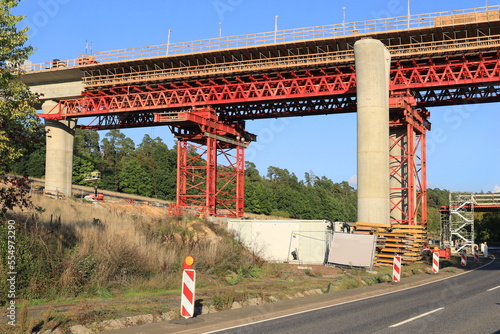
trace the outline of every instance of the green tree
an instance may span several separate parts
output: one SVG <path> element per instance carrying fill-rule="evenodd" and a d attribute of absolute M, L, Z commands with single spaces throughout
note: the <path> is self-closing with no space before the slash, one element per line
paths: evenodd
<path fill-rule="evenodd" d="M 176 150 L 170 150 L 160 137 L 153 139 L 148 135 L 146 134 L 143 139 L 137 150 L 137 158 L 142 166 L 147 170 L 149 179 L 152 185 L 152 193 L 153 197 L 161 199 L 172 200 L 175 198 L 176 192 L 176 156 L 177 158 Z"/>
<path fill-rule="evenodd" d="M 486 212 L 477 222 L 477 235 L 476 240 L 491 242 L 500 242 L 500 212 Z"/>
<path fill-rule="evenodd" d="M 119 191 L 120 185 L 120 174 L 126 157 L 134 155 L 135 145 L 133 141 L 118 130 L 112 130 L 107 133 L 102 141 L 101 147 L 103 158 L 103 164 L 101 168 L 102 181 L 101 182 L 101 187 L 113 191 Z"/>
<path fill-rule="evenodd" d="M 10 171 L 14 161 L 33 150 L 32 143 L 39 141 L 41 128 L 40 123 L 33 106 L 37 98 L 30 92 L 28 88 L 20 79 L 21 73 L 18 69 L 33 51 L 32 46 L 25 46 L 27 39 L 27 28 L 19 30 L 15 27 L 25 17 L 11 15 L 11 9 L 18 5 L 18 0 L 0 1 L 0 129 L 0 175 Z"/>
<path fill-rule="evenodd" d="M 102 168 L 102 159 L 100 154 L 99 139 L 99 134 L 94 131 L 83 130 L 77 128 L 75 133 L 74 142 L 73 174 L 73 183 L 83 185 L 90 186 L 91 184 L 87 181 L 85 181 L 85 175 L 91 172 Z"/>
<path fill-rule="evenodd" d="M 85 156 L 93 158 L 91 159 L 97 161 L 101 154 L 100 155 L 99 139 L 99 135 L 96 131 L 84 130 L 77 128 L 75 132 L 74 143 L 74 154 L 78 156 Z"/>
<path fill-rule="evenodd" d="M 449 191 L 436 188 L 427 188 L 428 218 L 427 227 L 430 237 L 433 238 L 438 239 L 440 234 L 441 222 L 440 223 L 441 217 L 440 208 L 443 206 L 448 206 L 449 202 Z"/>
<path fill-rule="evenodd" d="M 0 1 L 0 175 L 11 172 L 15 161 L 32 152 L 36 149 L 33 144 L 39 141 L 42 131 L 41 123 L 36 114 L 33 106 L 37 100 L 20 78 L 21 72 L 18 67 L 24 63 L 33 51 L 32 46 L 26 46 L 28 28 L 18 30 L 16 26 L 24 17 L 11 15 L 11 9 L 18 5 L 18 0 Z M 14 180 L 2 179 L 0 189 L 0 206 L 4 212 L 15 207 L 27 207 L 31 205 L 25 186 L 25 180 Z"/>
<path fill-rule="evenodd" d="M 431 189 L 433 188 L 429 188 L 428 190 L 427 188 L 427 197 L 428 207 L 433 208 L 437 208 L 438 210 L 441 206 L 445 206 L 449 204 L 449 192 L 448 190 L 444 190 L 437 188 Z"/>
<path fill-rule="evenodd" d="M 13 173 L 19 175 L 23 175 L 38 178 L 43 178 L 45 174 L 45 170 L 46 150 L 45 142 L 43 139 L 38 146 L 38 148 L 29 154 L 26 154 L 14 163 L 12 169 Z"/>
<path fill-rule="evenodd" d="M 301 219 L 326 219 L 344 221 L 354 221 L 356 217 L 356 191 L 346 182 L 336 183 L 325 177 L 318 177 L 312 173 L 305 173 L 305 180 L 301 181 L 292 173 L 287 170 L 272 166 L 268 168 L 266 178 L 260 176 L 253 163 L 247 161 L 245 175 L 245 211 L 254 213 Z"/>
<path fill-rule="evenodd" d="M 153 196 L 153 188 L 150 176 L 148 172 L 145 167 L 141 165 L 137 159 L 133 158 L 129 158 L 124 161 L 123 166 L 119 174 L 120 184 L 119 190 L 126 193 L 139 195 L 149 197 Z"/>
<path fill-rule="evenodd" d="M 87 186 L 93 186 L 93 184 L 85 180 L 85 175 L 90 173 L 96 170 L 94 162 L 89 159 L 85 157 L 78 156 L 74 156 L 73 161 L 73 168 L 72 183 Z"/>

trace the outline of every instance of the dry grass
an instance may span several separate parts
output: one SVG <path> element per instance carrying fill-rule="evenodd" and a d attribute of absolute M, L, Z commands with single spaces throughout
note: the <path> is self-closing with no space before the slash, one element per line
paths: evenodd
<path fill-rule="evenodd" d="M 36 205 L 44 208 L 45 212 L 39 215 L 38 222 L 52 222 L 52 227 L 72 231 L 76 239 L 74 248 L 61 276 L 61 286 L 70 290 L 69 292 L 78 293 L 80 288 L 89 283 L 99 287 L 105 286 L 111 282 L 124 281 L 139 273 L 160 272 L 159 268 L 167 268 L 166 263 L 171 261 L 162 244 L 149 240 L 137 230 L 137 222 L 143 222 L 148 223 L 151 218 L 132 215 L 116 210 L 109 210 L 90 204 L 67 201 L 58 201 L 38 196 L 34 201 Z"/>
<path fill-rule="evenodd" d="M 208 223 L 191 217 L 168 217 L 161 214 L 155 216 L 151 207 L 127 206 L 104 206 L 72 200 L 57 200 L 35 195 L 33 199 L 35 206 L 43 208 L 37 212 L 17 212 L 15 219 L 22 222 L 30 253 L 29 261 L 45 267 L 50 263 L 50 270 L 45 269 L 45 274 L 31 274 L 25 290 L 25 297 L 31 299 L 36 298 L 49 299 L 56 296 L 109 296 L 113 290 L 133 289 L 143 287 L 150 289 L 168 289 L 178 285 L 178 275 L 184 258 L 189 254 L 197 259 L 197 269 L 217 277 L 223 277 L 229 273 L 244 272 L 250 271 L 254 266 L 263 264 L 258 257 L 250 253 L 224 230 Z"/>

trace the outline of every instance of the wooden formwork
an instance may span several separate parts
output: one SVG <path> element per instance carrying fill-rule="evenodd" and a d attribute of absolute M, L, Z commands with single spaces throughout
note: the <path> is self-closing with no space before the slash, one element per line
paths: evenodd
<path fill-rule="evenodd" d="M 421 254 L 424 244 L 427 240 L 426 236 L 427 232 L 425 226 L 421 225 L 404 225 L 400 224 L 394 225 L 390 225 L 374 223 L 358 222 L 354 225 L 354 234 L 373 234 L 377 235 L 377 244 L 374 262 L 375 265 L 392 265 L 394 256 L 399 255 L 402 257 L 402 263 L 406 264 L 421 260 Z"/>

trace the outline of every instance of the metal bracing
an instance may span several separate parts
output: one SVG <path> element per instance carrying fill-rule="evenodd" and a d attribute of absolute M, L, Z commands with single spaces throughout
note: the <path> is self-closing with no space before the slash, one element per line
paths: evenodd
<path fill-rule="evenodd" d="M 209 216 L 225 215 L 229 216 L 242 217 L 244 212 L 244 146 L 228 146 L 224 143 L 211 136 L 206 136 L 204 144 L 189 143 L 185 140 L 178 140 L 178 168 L 176 208 L 181 211 L 195 210 Z"/>
<path fill-rule="evenodd" d="M 474 206 L 475 212 L 482 211 L 480 212 L 496 211 L 500 211 L 500 193 L 487 193 L 485 194 L 474 194 Z"/>
<path fill-rule="evenodd" d="M 441 232 L 440 247 L 445 248 L 451 248 L 452 246 L 451 242 L 452 238 L 451 239 L 450 220 L 450 213 L 448 209 L 443 209 L 443 207 L 440 211 L 440 230 Z"/>
<path fill-rule="evenodd" d="M 390 103 L 390 180 L 391 190 L 390 194 L 391 224 L 426 225 L 427 221 L 426 148 L 426 131 L 430 130 L 429 115 L 428 110 L 415 108 L 415 101 L 413 97 L 404 95 L 392 97 Z"/>
<path fill-rule="evenodd" d="M 500 101 L 500 15 L 497 8 L 488 8 L 369 21 L 339 26 L 316 27 L 244 36 L 237 36 L 83 55 L 74 60 L 33 65 L 25 68 L 29 75 L 47 71 L 82 71 L 85 90 L 83 98 L 60 101 L 53 110 L 40 116 L 47 119 L 92 118 L 91 124 L 79 127 L 96 130 L 161 125 L 168 125 L 178 140 L 177 209 L 195 208 L 207 215 L 243 216 L 244 192 L 244 149 L 255 137 L 245 131 L 244 120 L 249 119 L 356 112 L 356 78 L 352 46 L 357 39 L 368 36 L 379 39 L 388 46 L 392 59 L 390 74 L 391 108 L 390 133 L 391 220 L 395 224 L 427 224 L 426 183 L 426 132 L 430 127 L 426 107 Z M 474 241 L 473 219 L 466 212 L 450 210 L 442 223 L 447 228 L 446 243 L 458 240 L 466 244 Z"/>
<path fill-rule="evenodd" d="M 492 84 L 480 86 L 464 86 L 455 88 L 431 89 L 423 91 L 412 91 L 420 107 L 442 106 L 479 103 L 498 102 L 500 101 L 500 85 L 492 82 Z"/>
<path fill-rule="evenodd" d="M 319 115 L 356 112 L 356 99 L 355 95 L 347 95 L 309 99 L 287 100 L 272 102 L 267 102 L 233 105 L 222 105 L 214 108 L 223 120 L 252 119 L 259 119 L 296 116 Z M 473 86 L 432 90 L 420 91 L 413 91 L 412 94 L 415 98 L 419 107 L 425 107 L 479 103 L 500 102 L 500 85 L 492 85 L 488 86 Z M 87 126 L 79 125 L 79 127 L 90 130 L 102 130 L 118 128 L 125 128 L 147 126 L 161 126 L 166 124 L 155 118 L 155 112 L 132 112 L 124 114 L 110 114 L 95 116 Z M 178 111 L 172 110 L 173 114 L 183 110 Z"/>
<path fill-rule="evenodd" d="M 100 68 L 85 70 L 82 80 L 87 90 L 92 90 L 99 87 L 133 85 L 155 82 L 163 82 L 175 80 L 186 80 L 190 78 L 202 78 L 208 76 L 212 77 L 234 75 L 240 75 L 244 72 L 263 72 L 278 68 L 284 70 L 291 71 L 303 68 L 313 68 L 329 66 L 331 64 L 354 63 L 354 54 L 353 49 L 329 52 L 317 50 L 304 54 L 282 57 L 270 57 L 251 59 L 226 60 L 225 57 L 211 61 L 205 57 L 195 64 L 188 64 L 189 66 L 183 67 L 173 63 L 144 64 L 144 63 L 125 65 L 115 68 L 105 70 Z M 401 45 L 387 46 L 392 59 L 406 59 L 416 56 L 434 56 L 438 54 L 444 55 L 448 54 L 453 55 L 459 52 L 485 52 L 493 50 L 500 46 L 500 35 L 484 36 L 459 39 L 445 40 Z"/>
<path fill-rule="evenodd" d="M 449 206 L 444 206 L 440 208 L 441 220 L 441 242 L 443 247 L 453 247 L 457 245 L 459 241 L 463 244 L 467 239 L 472 245 L 474 241 L 474 212 L 500 212 L 500 194 L 496 193 L 476 194 L 478 193 L 450 193 L 450 201 Z"/>
<path fill-rule="evenodd" d="M 195 210 L 209 216 L 224 215 L 242 217 L 244 208 L 244 149 L 250 141 L 255 140 L 255 136 L 244 131 L 244 124 L 239 123 L 229 124 L 224 124 L 220 122 L 213 109 L 207 108 L 170 115 L 155 116 L 165 122 L 170 122 L 170 126 L 178 140 L 178 163 L 176 207 L 178 211 Z"/>
<path fill-rule="evenodd" d="M 474 242 L 474 202 L 473 193 L 455 192 L 450 192 L 449 199 L 449 214 L 448 223 L 449 227 L 448 242 L 449 246 L 455 246 L 455 251 L 458 252 L 467 247 L 470 252 L 473 248 Z"/>
<path fill-rule="evenodd" d="M 350 68 L 348 73 L 344 67 L 337 72 L 333 71 L 304 71 L 300 73 L 276 73 L 272 76 L 264 74 L 246 77 L 245 80 L 236 78 L 224 84 L 209 82 L 186 83 L 182 86 L 170 84 L 141 87 L 137 86 L 117 87 L 107 91 L 87 92 L 85 98 L 60 101 L 54 109 L 41 117 L 52 119 L 60 119 L 70 117 L 84 117 L 147 111 L 153 112 L 184 108 L 201 107 L 209 105 L 214 107 L 231 105 L 273 103 L 298 99 L 302 100 L 341 96 L 347 94 L 351 95 L 355 92 L 356 80 L 354 68 Z M 500 52 L 487 55 L 463 55 L 445 58 L 443 63 L 437 63 L 436 59 L 425 59 L 392 64 L 390 91 L 411 90 L 414 95 L 431 90 L 435 93 L 441 90 L 445 92 L 455 89 L 459 98 L 470 98 L 471 90 L 470 86 L 475 87 L 491 86 L 500 80 Z M 481 95 L 474 94 L 475 102 L 480 102 Z M 454 98 L 445 95 L 440 97 L 439 102 L 447 98 Z M 427 104 L 432 105 L 432 98 L 427 98 Z M 487 95 L 488 101 L 492 100 L 491 95 Z M 250 113 L 249 118 L 255 118 Z"/>

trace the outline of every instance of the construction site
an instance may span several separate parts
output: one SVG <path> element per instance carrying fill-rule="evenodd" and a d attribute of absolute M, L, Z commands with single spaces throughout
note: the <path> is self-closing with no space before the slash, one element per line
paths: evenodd
<path fill-rule="evenodd" d="M 66 60 L 54 59 L 48 62 L 24 66 L 22 79 L 34 93 L 40 94 L 40 115 L 51 134 L 47 139 L 47 157 L 44 189 L 46 193 L 71 196 L 71 187 L 74 128 L 98 130 L 167 126 L 177 140 L 177 194 L 175 204 L 171 205 L 172 214 L 195 211 L 206 217 L 235 219 L 244 217 L 244 179 L 245 149 L 259 138 L 245 129 L 245 121 L 270 118 L 357 113 L 357 140 L 358 214 L 356 223 L 352 224 L 353 234 L 377 236 L 372 261 L 379 265 L 389 264 L 397 254 L 407 263 L 419 260 L 423 249 L 429 246 L 426 233 L 427 215 L 426 135 L 432 129 L 429 119 L 432 107 L 500 101 L 500 5 L 462 10 L 406 16 L 184 42 L 85 54 Z M 442 247 L 458 251 L 474 247 L 474 212 L 499 210 L 500 196 L 496 194 L 459 194 L 451 193 L 449 207 L 442 208 Z M 97 182 L 93 196 L 98 197 Z M 89 181 L 99 178 L 89 175 Z"/>

